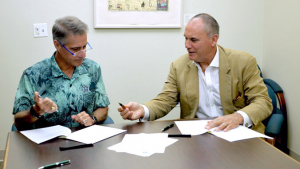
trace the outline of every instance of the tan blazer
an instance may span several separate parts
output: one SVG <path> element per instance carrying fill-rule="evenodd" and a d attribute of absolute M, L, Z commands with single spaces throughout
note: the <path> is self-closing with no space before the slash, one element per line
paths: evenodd
<path fill-rule="evenodd" d="M 219 50 L 219 72 L 220 94 L 223 110 L 225 115 L 231 114 L 239 110 L 240 110 L 246 113 L 252 121 L 254 125 L 252 129 L 262 133 L 264 133 L 265 127 L 261 122 L 271 114 L 272 110 L 272 105 L 271 100 L 268 95 L 267 89 L 260 75 L 260 72 L 257 67 L 256 59 L 248 53 L 225 48 L 218 46 Z M 174 61 L 171 65 L 169 74 L 161 93 L 154 99 L 144 104 L 148 107 L 150 114 L 150 121 L 155 120 L 164 116 L 168 113 L 180 102 L 181 113 L 180 118 L 185 119 L 195 118 L 199 102 L 199 82 L 197 66 L 194 65 L 192 60 L 189 59 L 188 54 L 185 54 Z"/>

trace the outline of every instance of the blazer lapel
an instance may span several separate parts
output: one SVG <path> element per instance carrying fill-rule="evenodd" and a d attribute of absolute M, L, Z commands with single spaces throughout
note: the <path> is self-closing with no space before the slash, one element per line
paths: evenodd
<path fill-rule="evenodd" d="M 228 63 L 224 49 L 222 47 L 218 46 L 219 48 L 219 74 L 220 92 L 221 101 L 222 105 L 224 114 L 225 115 L 233 113 L 234 109 L 232 101 L 232 90 L 232 78 L 230 74 L 230 67 Z"/>
<path fill-rule="evenodd" d="M 187 70 L 185 74 L 185 78 L 187 95 L 187 102 L 189 106 L 190 114 L 191 114 L 190 118 L 194 118 L 196 114 L 199 103 L 199 84 L 198 71 L 197 67 L 193 64 L 193 61 L 189 61 L 187 65 L 188 66 Z"/>

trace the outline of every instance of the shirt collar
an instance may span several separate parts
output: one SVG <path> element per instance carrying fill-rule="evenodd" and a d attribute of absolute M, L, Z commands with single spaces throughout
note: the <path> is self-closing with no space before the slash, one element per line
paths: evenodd
<path fill-rule="evenodd" d="M 213 67 L 217 67 L 218 69 L 219 65 L 219 50 L 217 46 L 217 50 L 213 60 L 212 61 L 209 66 Z M 199 65 L 199 63 L 196 63 L 194 60 L 193 63 L 195 65 Z"/>
<path fill-rule="evenodd" d="M 56 61 L 55 56 L 56 52 L 55 51 L 51 58 L 51 65 L 52 73 L 53 77 L 57 77 L 65 75 L 64 74 L 59 67 Z"/>

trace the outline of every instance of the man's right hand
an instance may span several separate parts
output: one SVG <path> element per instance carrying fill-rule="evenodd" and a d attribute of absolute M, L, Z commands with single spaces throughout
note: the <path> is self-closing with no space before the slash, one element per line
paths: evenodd
<path fill-rule="evenodd" d="M 130 102 L 127 104 L 123 106 L 127 107 L 125 109 L 121 107 L 118 108 L 118 110 L 120 113 L 120 114 L 124 120 L 128 119 L 129 120 L 136 120 L 142 117 L 144 117 L 145 112 L 143 107 L 137 103 L 135 102 Z"/>
<path fill-rule="evenodd" d="M 46 97 L 47 98 L 43 98 L 39 97 L 39 93 L 37 92 L 35 92 L 34 99 L 35 105 L 33 107 L 36 113 L 40 115 L 41 116 L 45 113 L 51 113 L 55 112 L 58 108 L 56 104 L 50 99 Z"/>

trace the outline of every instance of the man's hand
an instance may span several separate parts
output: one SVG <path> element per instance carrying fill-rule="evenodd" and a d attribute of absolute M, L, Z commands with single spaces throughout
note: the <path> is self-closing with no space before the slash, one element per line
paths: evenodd
<path fill-rule="evenodd" d="M 237 128 L 241 123 L 242 125 L 244 120 L 243 117 L 238 113 L 233 113 L 233 114 L 222 116 L 220 116 L 213 120 L 208 122 L 208 123 L 205 127 L 205 129 L 209 129 L 208 130 L 213 128 L 216 127 L 215 131 L 219 131 L 222 130 L 226 132 L 232 129 Z"/>
<path fill-rule="evenodd" d="M 127 108 L 124 109 L 123 107 L 119 107 L 118 110 L 120 113 L 120 114 L 125 121 L 127 119 L 132 120 L 136 120 L 142 117 L 144 117 L 145 112 L 143 107 L 137 103 L 135 102 L 130 102 L 126 105 L 123 105 Z"/>
<path fill-rule="evenodd" d="M 95 123 L 93 119 L 91 118 L 89 114 L 88 114 L 84 111 L 76 115 L 72 115 L 71 118 L 76 122 L 80 123 L 82 125 L 86 126 L 90 126 L 94 124 Z"/>
<path fill-rule="evenodd" d="M 50 99 L 46 97 L 47 98 L 42 98 L 40 97 L 38 92 L 35 92 L 34 99 L 35 104 L 34 107 L 35 112 L 41 116 L 45 113 L 51 113 L 55 112 L 58 108 L 56 104 Z"/>

